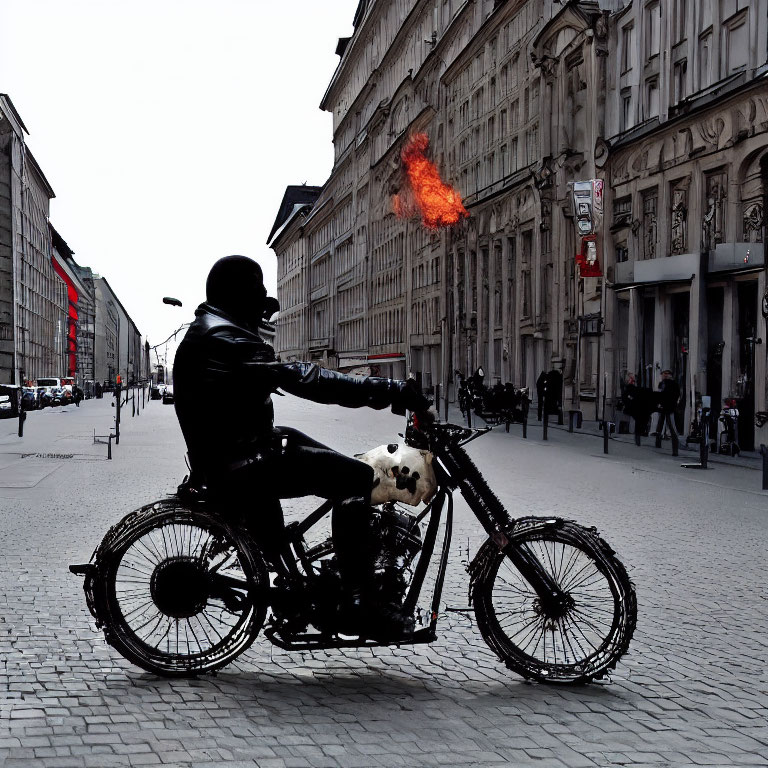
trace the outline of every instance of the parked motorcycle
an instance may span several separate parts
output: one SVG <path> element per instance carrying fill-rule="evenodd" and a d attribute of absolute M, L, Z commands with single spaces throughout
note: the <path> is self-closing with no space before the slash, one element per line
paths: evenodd
<path fill-rule="evenodd" d="M 377 588 L 417 618 L 416 630 L 389 643 L 365 637 L 353 638 L 340 634 L 338 617 L 342 585 L 331 538 L 309 547 L 304 538 L 333 508 L 327 501 L 302 520 L 289 524 L 281 564 L 272 563 L 273 579 L 245 520 L 219 509 L 196 479 L 186 479 L 175 496 L 151 503 L 129 514 L 110 529 L 88 563 L 69 566 L 82 577 L 88 608 L 109 642 L 122 655 L 145 670 L 165 676 L 187 676 L 213 671 L 231 662 L 252 644 L 260 631 L 279 648 L 297 650 L 430 643 L 436 639 L 441 595 L 451 550 L 453 492 L 457 487 L 488 536 L 469 566 L 469 597 L 481 636 L 504 664 L 524 677 L 547 683 L 584 683 L 604 676 L 626 652 L 635 629 L 637 606 L 634 586 L 611 547 L 593 529 L 555 516 L 511 518 L 463 447 L 489 430 L 434 422 L 423 413 L 408 420 L 404 444 L 386 471 L 393 491 L 375 510 Z M 413 466 L 434 468 L 432 499 L 415 515 L 396 500 L 416 480 Z M 262 497 L 261 504 L 279 504 L 277 500 Z"/>

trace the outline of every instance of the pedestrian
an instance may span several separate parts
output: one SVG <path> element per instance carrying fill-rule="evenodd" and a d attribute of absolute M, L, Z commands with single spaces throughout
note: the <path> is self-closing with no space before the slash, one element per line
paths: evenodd
<path fill-rule="evenodd" d="M 544 395 L 545 415 L 559 415 L 558 423 L 562 424 L 562 375 L 557 369 L 552 369 L 546 376 L 546 390 Z"/>
<path fill-rule="evenodd" d="M 537 411 L 538 421 L 542 421 L 542 416 L 546 390 L 547 390 L 547 375 L 545 371 L 542 371 L 536 382 L 537 400 Z"/>
<path fill-rule="evenodd" d="M 666 369 L 662 371 L 662 378 L 658 386 L 659 391 L 658 400 L 659 414 L 655 436 L 657 448 L 661 447 L 665 424 L 674 442 L 677 438 L 677 434 L 674 417 L 680 396 L 680 387 L 673 377 L 672 370 Z"/>

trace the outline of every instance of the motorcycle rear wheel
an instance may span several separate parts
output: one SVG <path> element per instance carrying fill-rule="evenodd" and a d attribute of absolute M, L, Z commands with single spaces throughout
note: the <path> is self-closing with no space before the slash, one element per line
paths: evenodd
<path fill-rule="evenodd" d="M 96 553 L 92 589 L 94 611 L 109 643 L 129 661 L 154 674 L 171 677 L 187 677 L 210 672 L 226 665 L 250 646 L 264 623 L 267 607 L 268 572 L 262 557 L 244 533 L 228 525 L 214 514 L 183 506 L 178 500 L 172 499 L 145 506 L 131 513 L 109 531 Z"/>
<path fill-rule="evenodd" d="M 515 537 L 510 546 L 527 546 L 568 597 L 569 606 L 561 616 L 548 616 L 535 592 L 505 554 L 489 539 L 478 554 L 478 562 L 482 563 L 481 576 L 473 583 L 472 595 L 478 626 L 484 639 L 509 669 L 527 678 L 549 683 L 584 683 L 600 678 L 613 668 L 627 650 L 636 626 L 637 608 L 635 589 L 624 567 L 610 547 L 596 532 L 570 521 L 561 521 L 560 527 L 536 527 Z"/>

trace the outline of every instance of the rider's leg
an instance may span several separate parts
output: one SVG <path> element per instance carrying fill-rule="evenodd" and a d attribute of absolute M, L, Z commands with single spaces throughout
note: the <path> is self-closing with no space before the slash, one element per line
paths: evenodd
<path fill-rule="evenodd" d="M 338 453 L 295 430 L 279 427 L 287 443 L 282 458 L 285 468 L 290 468 L 289 481 L 281 491 L 281 496 L 317 495 L 335 501 L 332 519 L 332 532 L 338 567 L 345 590 L 344 611 L 351 627 L 370 632 L 371 636 L 381 639 L 398 636 L 413 629 L 413 618 L 402 615 L 396 605 L 374 604 L 370 596 L 373 577 L 374 543 L 370 527 L 373 511 L 369 504 L 374 475 L 369 465 Z"/>
<path fill-rule="evenodd" d="M 351 592 L 360 592 L 372 574 L 370 527 L 372 512 L 369 502 L 374 476 L 372 468 L 367 464 L 334 451 L 294 429 L 278 427 L 284 439 L 285 449 L 280 458 L 281 471 L 277 472 L 279 497 L 283 498 L 313 495 L 335 501 L 332 519 L 332 533 L 339 569 L 344 583 Z"/>

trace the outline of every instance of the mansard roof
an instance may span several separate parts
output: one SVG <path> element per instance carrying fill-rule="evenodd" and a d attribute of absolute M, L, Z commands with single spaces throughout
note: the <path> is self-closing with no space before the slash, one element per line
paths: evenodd
<path fill-rule="evenodd" d="M 286 189 L 274 223 L 266 242 L 269 244 L 272 240 L 275 234 L 295 211 L 295 206 L 313 205 L 322 191 L 322 187 L 302 185 L 289 185 Z"/>

